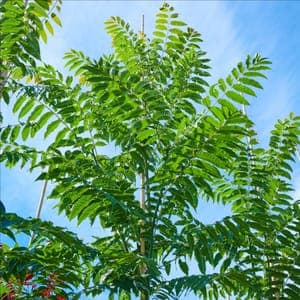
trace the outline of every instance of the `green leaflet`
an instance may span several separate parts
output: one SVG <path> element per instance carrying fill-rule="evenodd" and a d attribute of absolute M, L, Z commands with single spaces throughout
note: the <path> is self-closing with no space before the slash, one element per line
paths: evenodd
<path fill-rule="evenodd" d="M 28 125 L 28 124 L 24 126 L 21 133 L 21 138 L 22 136 L 23 141 L 26 141 L 29 136 L 31 128 L 30 125 Z"/>
<path fill-rule="evenodd" d="M 38 124 L 40 128 L 42 128 L 46 125 L 48 121 L 53 115 L 53 113 L 51 112 L 47 112 L 41 116 L 37 122 L 37 124 Z"/>
<path fill-rule="evenodd" d="M 261 77 L 266 79 L 267 78 L 263 73 L 259 72 L 251 71 L 247 71 L 249 72 L 245 72 L 244 75 L 248 77 Z"/>
<path fill-rule="evenodd" d="M 47 14 L 44 8 L 39 5 L 39 4 L 35 2 L 32 2 L 31 4 L 30 2 L 30 6 L 28 10 L 30 11 L 39 17 L 47 17 Z"/>
<path fill-rule="evenodd" d="M 79 216 L 85 208 L 91 205 L 92 205 L 92 200 L 89 195 L 84 195 L 79 198 L 81 199 L 77 199 L 72 207 L 68 216 L 70 219 L 70 220 L 74 219 L 74 218 Z"/>
<path fill-rule="evenodd" d="M 46 30 L 40 30 L 39 35 L 40 33 L 40 36 L 45 44 L 47 43 L 48 39 L 47 35 L 45 31 Z"/>
<path fill-rule="evenodd" d="M 166 35 L 164 32 L 158 31 L 154 31 L 153 34 L 155 36 L 164 38 Z"/>
<path fill-rule="evenodd" d="M 62 25 L 61 21 L 60 20 L 56 14 L 55 13 L 51 13 L 51 17 L 54 22 L 61 27 Z"/>
<path fill-rule="evenodd" d="M 96 212 L 99 207 L 99 204 L 95 202 L 93 203 L 92 203 L 87 207 L 80 212 L 77 217 L 78 221 L 78 225 L 82 223 L 85 219 L 91 216 L 94 212 L 95 210 Z"/>
<path fill-rule="evenodd" d="M 15 113 L 21 108 L 21 107 L 26 99 L 27 99 L 25 95 L 23 95 L 19 97 L 15 103 L 12 110 L 14 114 Z"/>
<path fill-rule="evenodd" d="M 39 105 L 35 107 L 28 119 L 29 121 L 33 121 L 37 119 L 40 116 L 44 109 L 44 106 L 43 105 Z"/>
<path fill-rule="evenodd" d="M 249 102 L 240 94 L 233 91 L 228 91 L 227 93 L 226 91 L 226 96 L 230 99 L 238 103 L 242 104 L 249 105 Z"/>
<path fill-rule="evenodd" d="M 19 119 L 20 119 L 26 115 L 33 107 L 35 103 L 34 99 L 30 99 L 27 103 L 26 101 L 25 103 L 21 109 L 19 113 L 19 117 L 18 115 Z"/>
<path fill-rule="evenodd" d="M 7 126 L 3 129 L 1 129 L 1 140 L 5 141 L 8 137 L 11 131 L 11 127 L 9 126 Z"/>
<path fill-rule="evenodd" d="M 239 84 L 235 84 L 234 86 L 233 84 L 233 87 L 236 91 L 247 94 L 252 96 L 256 96 L 255 92 L 251 89 L 244 85 Z"/>
<path fill-rule="evenodd" d="M 58 127 L 61 123 L 61 120 L 56 120 L 54 121 L 48 125 L 44 134 L 44 138 L 47 138 L 54 130 L 58 128 Z"/>
<path fill-rule="evenodd" d="M 46 20 L 45 25 L 50 34 L 53 35 L 54 34 L 54 30 L 50 22 L 48 20 L 47 22 Z"/>
<path fill-rule="evenodd" d="M 188 270 L 189 270 L 188 266 L 186 262 L 179 259 L 178 263 L 179 263 L 180 268 L 184 274 L 188 275 Z"/>
<path fill-rule="evenodd" d="M 239 79 L 239 81 L 247 85 L 255 87 L 261 89 L 263 88 L 261 84 L 257 81 L 251 78 L 243 77 Z"/>
<path fill-rule="evenodd" d="M 55 143 L 59 143 L 66 135 L 69 131 L 69 129 L 67 128 L 65 128 L 63 129 L 57 133 L 55 140 Z"/>
<path fill-rule="evenodd" d="M 19 125 L 16 125 L 16 127 L 15 125 L 11 131 L 10 136 L 10 141 L 13 142 L 18 138 L 21 127 Z M 1 138 L 2 140 L 2 136 L 1 134 Z"/>
<path fill-rule="evenodd" d="M 141 140 L 142 141 L 147 139 L 152 136 L 156 134 L 156 133 L 155 129 L 147 129 L 142 131 L 138 134 L 137 138 Z"/>
<path fill-rule="evenodd" d="M 172 25 L 176 26 L 180 26 L 181 27 L 186 25 L 187 24 L 181 21 L 173 20 L 169 23 Z"/>

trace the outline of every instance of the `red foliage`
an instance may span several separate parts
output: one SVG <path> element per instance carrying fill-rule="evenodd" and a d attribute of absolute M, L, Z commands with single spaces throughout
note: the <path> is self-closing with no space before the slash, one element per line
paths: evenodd
<path fill-rule="evenodd" d="M 47 297 L 49 297 L 51 294 L 51 290 L 49 289 L 45 289 L 41 290 L 41 295 Z"/>
<path fill-rule="evenodd" d="M 25 281 L 27 281 L 31 280 L 34 276 L 33 274 L 29 273 L 28 273 L 25 278 Z"/>
<path fill-rule="evenodd" d="M 49 277 L 47 286 L 39 292 L 41 296 L 46 297 L 48 297 L 55 296 L 57 300 L 64 300 L 68 299 L 65 296 L 53 293 L 55 289 L 55 284 L 62 281 L 56 279 L 57 275 L 56 273 L 52 273 Z M 33 292 L 38 286 L 37 284 L 32 282 L 33 277 L 34 279 L 34 274 L 30 273 L 28 273 L 25 277 L 24 281 L 23 281 L 22 285 L 27 287 L 31 286 Z M 16 299 L 16 295 L 14 290 L 14 286 L 12 282 L 9 282 L 8 285 L 10 288 L 10 290 L 8 294 L 7 294 L 3 296 L 5 297 L 0 299 L 7 300 L 12 300 Z"/>
<path fill-rule="evenodd" d="M 30 283 L 31 279 L 35 276 L 33 274 L 29 273 L 25 276 L 25 279 L 23 283 L 23 285 L 28 286 L 28 285 L 32 285 L 31 281 Z"/>
<path fill-rule="evenodd" d="M 9 290 L 8 294 L 4 295 L 4 299 L 3 297 L 2 299 L 3 295 L 0 295 L 1 299 L 6 300 L 12 300 L 16 298 L 16 295 L 14 290 L 13 289 L 13 284 L 10 280 L 8 283 L 8 286 Z"/>
<path fill-rule="evenodd" d="M 5 296 L 4 300 L 13 300 L 17 297 L 16 296 L 14 291 L 10 291 L 8 295 Z"/>

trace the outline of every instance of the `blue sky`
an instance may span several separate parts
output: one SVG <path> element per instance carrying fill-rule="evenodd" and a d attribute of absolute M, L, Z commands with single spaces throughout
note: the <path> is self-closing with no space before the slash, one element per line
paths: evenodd
<path fill-rule="evenodd" d="M 253 100 L 247 114 L 255 121 L 261 144 L 267 145 L 268 134 L 277 119 L 286 117 L 291 111 L 300 116 L 300 23 L 299 19 L 300 11 L 300 1 L 220 1 L 170 1 L 183 20 L 201 33 L 204 41 L 202 47 L 211 59 L 211 66 L 212 82 L 230 72 L 237 62 L 244 59 L 247 54 L 259 53 L 270 58 L 273 62 L 272 70 L 268 75 L 268 80 L 263 82 L 264 90 L 258 93 L 258 98 Z M 104 21 L 112 15 L 120 16 L 132 24 L 133 29 L 140 30 L 141 15 L 145 14 L 145 31 L 149 36 L 153 29 L 153 21 L 162 1 L 64 1 L 61 17 L 63 28 L 56 28 L 55 36 L 50 38 L 47 45 L 42 45 L 42 55 L 44 60 L 62 70 L 64 63 L 62 59 L 63 54 L 71 48 L 81 50 L 93 58 L 98 58 L 101 54 L 110 52 L 110 39 L 104 30 Z M 8 211 L 17 213 L 23 217 L 34 216 L 41 188 L 42 182 L 34 182 L 35 174 L 29 174 L 26 168 L 22 170 L 17 169 L 9 170 L 1 165 L 1 199 L 5 204 Z M 41 218 L 54 221 L 57 225 L 66 226 L 75 231 L 86 240 L 90 240 L 89 236 L 98 234 L 102 230 L 98 227 L 90 229 L 87 223 L 83 223 L 78 229 L 75 222 L 69 222 L 62 216 L 58 216 L 52 208 L 54 201 L 47 201 L 44 206 Z M 206 222 L 211 222 L 229 213 L 229 209 L 225 207 L 202 204 L 198 210 L 200 218 Z M 294 175 L 295 197 L 300 199 L 300 161 L 296 161 Z M 6 108 L 2 107 L 4 117 L 11 118 Z M 41 140 L 34 143 L 43 144 Z"/>

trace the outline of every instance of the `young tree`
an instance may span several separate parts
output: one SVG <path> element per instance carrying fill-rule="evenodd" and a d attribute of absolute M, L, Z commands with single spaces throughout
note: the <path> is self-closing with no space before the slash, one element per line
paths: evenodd
<path fill-rule="evenodd" d="M 73 50 L 65 54 L 66 65 L 75 75 L 65 77 L 48 64 L 37 67 L 27 83 L 18 82 L 13 112 L 18 114 L 19 124 L 6 127 L 0 137 L 3 147 L 2 159 L 10 167 L 21 161 L 30 163 L 32 168 L 42 168 L 39 180 L 50 179 L 54 186 L 50 198 L 57 199 L 59 212 L 64 212 L 69 219 L 77 218 L 78 224 L 87 219 L 111 230 L 111 235 L 96 238 L 92 245 L 94 251 L 81 273 L 84 294 L 97 295 L 109 289 L 111 299 L 117 294 L 120 299 L 130 299 L 132 294 L 140 295 L 140 299 L 177 299 L 185 293 L 193 292 L 201 298 L 212 299 L 233 295 L 238 299 L 295 299 L 299 293 L 299 203 L 290 197 L 292 164 L 299 142 L 300 118 L 291 114 L 287 119 L 278 122 L 271 134 L 269 148 L 261 149 L 256 141 L 253 125 L 242 108 L 249 105 L 249 97 L 256 96 L 256 89 L 262 88 L 259 78 L 265 78 L 264 72 L 269 69 L 270 61 L 257 54 L 238 64 L 226 78 L 212 85 L 207 84 L 209 61 L 200 46 L 201 40 L 200 34 L 178 19 L 178 15 L 171 6 L 164 4 L 157 15 L 153 38 L 149 39 L 141 32 L 136 34 L 126 22 L 118 17 L 107 19 L 106 28 L 112 39 L 113 54 L 101 56 L 98 60 L 92 60 L 83 53 Z M 201 223 L 196 213 L 200 200 L 232 204 L 232 215 L 209 225 Z M 27 144 L 15 146 L 20 135 L 24 142 L 40 132 L 53 139 L 46 150 L 28 148 Z M 110 157 L 102 154 L 100 149 L 107 145 L 115 145 L 119 153 Z M 192 260 L 199 268 L 199 274 L 189 274 L 189 264 Z M 180 268 L 183 276 L 172 279 L 172 271 L 177 264 Z M 138 191 L 142 191 L 141 200 Z"/>

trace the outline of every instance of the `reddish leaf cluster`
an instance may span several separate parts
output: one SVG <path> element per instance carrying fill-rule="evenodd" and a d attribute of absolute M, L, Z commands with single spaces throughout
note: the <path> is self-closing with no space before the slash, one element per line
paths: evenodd
<path fill-rule="evenodd" d="M 41 291 L 41 295 L 43 295 L 45 297 L 50 297 L 55 289 L 55 283 L 59 282 L 58 281 L 56 278 L 56 274 L 54 273 L 50 275 L 49 280 L 49 281 L 46 288 L 42 290 Z M 66 300 L 66 297 L 65 297 L 61 295 L 57 294 L 55 295 L 57 300 Z"/>
<path fill-rule="evenodd" d="M 47 286 L 43 289 L 39 291 L 40 295 L 44 298 L 49 298 L 47 297 L 55 296 L 57 300 L 65 300 L 68 299 L 64 296 L 59 294 L 55 294 L 54 292 L 56 287 L 55 288 L 55 284 L 59 281 L 55 278 L 56 276 L 55 272 L 54 273 L 50 275 Z M 25 278 L 22 284 L 23 287 L 31 287 L 33 292 L 37 287 L 37 284 L 33 283 L 32 280 L 34 278 L 34 274 L 30 273 L 28 273 L 25 277 Z M 17 299 L 16 296 L 17 296 L 15 291 L 13 282 L 9 282 L 8 284 L 9 290 L 8 294 L 7 294 L 3 296 L 5 297 L 0 299 L 7 300 L 13 300 Z"/>
<path fill-rule="evenodd" d="M 15 292 L 14 291 L 10 291 L 5 297 L 4 295 L 4 300 L 14 300 L 16 296 Z"/>

